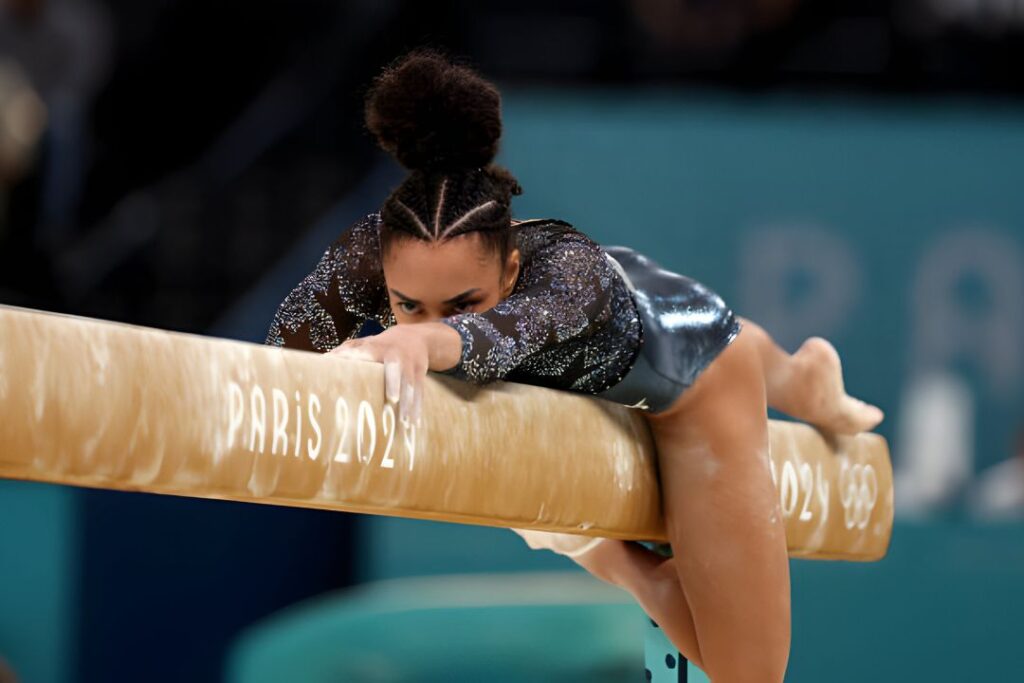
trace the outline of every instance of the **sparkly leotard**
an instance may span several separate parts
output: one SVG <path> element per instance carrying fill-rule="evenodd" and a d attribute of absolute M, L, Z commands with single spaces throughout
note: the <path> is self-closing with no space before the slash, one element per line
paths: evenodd
<path fill-rule="evenodd" d="M 661 270 L 656 264 L 623 247 L 606 250 L 565 222 L 547 219 L 520 222 L 515 227 L 522 268 L 511 295 L 488 311 L 456 315 L 442 320 L 458 332 L 463 342 L 460 362 L 446 374 L 480 384 L 502 379 L 597 395 L 629 405 L 640 404 L 656 411 L 666 408 L 734 337 L 739 323 L 715 294 L 689 279 Z M 381 262 L 379 214 L 371 214 L 348 229 L 330 246 L 314 270 L 287 296 L 275 315 L 267 339 L 268 344 L 325 352 L 356 335 L 364 322 L 371 319 L 386 328 L 396 323 L 389 306 Z"/>

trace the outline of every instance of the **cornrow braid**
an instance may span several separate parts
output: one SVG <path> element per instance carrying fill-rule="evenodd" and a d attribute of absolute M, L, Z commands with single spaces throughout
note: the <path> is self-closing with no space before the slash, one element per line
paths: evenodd
<path fill-rule="evenodd" d="M 479 232 L 486 243 L 506 258 L 511 248 L 512 238 L 510 200 L 517 188 L 510 186 L 510 177 L 499 169 L 475 169 L 465 173 L 432 174 L 414 171 L 385 202 L 381 213 L 383 221 L 382 241 L 386 249 L 396 238 L 409 237 L 438 242 L 472 232 Z"/>
<path fill-rule="evenodd" d="M 512 247 L 511 197 L 522 192 L 511 173 L 493 163 L 501 132 L 500 97 L 495 87 L 469 68 L 457 65 L 435 52 L 418 51 L 407 56 L 385 70 L 372 87 L 366 102 L 366 122 L 381 146 L 411 171 L 405 180 L 385 201 L 381 213 L 383 222 L 382 243 L 385 250 L 395 239 L 410 238 L 439 242 L 470 233 L 479 233 L 487 246 L 499 253 L 504 261 Z"/>

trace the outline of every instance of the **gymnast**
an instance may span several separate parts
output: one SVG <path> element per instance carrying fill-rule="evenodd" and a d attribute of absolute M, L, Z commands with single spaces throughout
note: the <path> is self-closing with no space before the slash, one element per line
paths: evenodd
<path fill-rule="evenodd" d="M 718 683 L 783 681 L 790 647 L 790 587 L 784 525 L 768 461 L 767 406 L 834 433 L 852 434 L 871 429 L 883 419 L 882 411 L 845 394 L 838 354 L 826 340 L 812 337 L 790 356 L 753 322 L 737 317 L 716 294 L 693 280 L 661 269 L 651 260 L 625 247 L 601 247 L 566 222 L 551 219 L 513 220 L 510 199 L 522 191 L 511 173 L 493 163 L 502 129 L 498 89 L 475 72 L 436 53 L 419 50 L 383 71 L 366 97 L 366 123 L 381 145 L 410 172 L 379 210 L 347 229 L 278 308 L 266 342 L 383 363 L 386 400 L 397 403 L 401 419 L 418 420 L 422 382 L 429 370 L 478 384 L 508 380 L 594 395 L 645 411 L 656 446 L 667 531 L 675 556 L 668 557 L 638 543 L 534 531 L 519 531 L 533 548 L 548 548 L 566 555 L 600 579 L 627 589 L 682 653 Z M 366 320 L 377 321 L 385 330 L 374 336 L 354 338 Z"/>

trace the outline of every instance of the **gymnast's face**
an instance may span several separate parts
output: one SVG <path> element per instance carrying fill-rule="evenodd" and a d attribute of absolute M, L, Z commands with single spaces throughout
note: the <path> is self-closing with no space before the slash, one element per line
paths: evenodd
<path fill-rule="evenodd" d="M 478 234 L 471 232 L 436 243 L 418 239 L 400 239 L 387 246 L 383 260 L 383 267 L 391 308 L 398 324 L 430 322 L 461 313 L 487 311 L 511 293 L 519 273 L 520 253 L 514 249 L 503 264 L 498 254 L 484 246 Z"/>

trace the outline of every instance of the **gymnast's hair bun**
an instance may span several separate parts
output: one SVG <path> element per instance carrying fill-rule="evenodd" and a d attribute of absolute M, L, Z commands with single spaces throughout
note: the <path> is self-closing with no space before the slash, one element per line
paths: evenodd
<path fill-rule="evenodd" d="M 455 172 L 484 167 L 491 163 L 496 155 L 501 131 L 500 96 L 496 88 L 471 69 L 453 63 L 441 54 L 431 51 L 415 51 L 388 67 L 377 79 L 366 98 L 365 115 L 367 127 L 376 137 L 380 146 L 410 170 Z"/>

